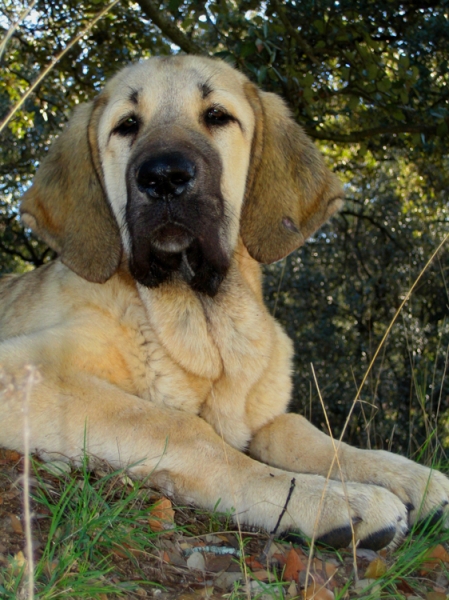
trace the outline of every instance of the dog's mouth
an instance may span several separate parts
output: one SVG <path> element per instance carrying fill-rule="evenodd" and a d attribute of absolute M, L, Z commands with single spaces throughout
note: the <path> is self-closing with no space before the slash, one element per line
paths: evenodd
<path fill-rule="evenodd" d="M 130 162 L 127 174 L 127 193 L 126 218 L 131 243 L 129 263 L 131 274 L 139 283 L 147 287 L 154 288 L 164 283 L 186 282 L 194 290 L 211 296 L 215 295 L 229 268 L 231 255 L 227 242 L 227 219 L 225 213 L 225 203 L 220 190 L 221 163 L 219 158 L 202 137 L 197 140 L 192 132 L 192 142 L 188 145 L 184 142 L 173 143 L 173 150 L 168 151 L 165 143 L 154 148 L 144 145 Z M 192 151 L 191 145 L 194 141 L 201 150 Z"/>
<path fill-rule="evenodd" d="M 183 252 L 191 245 L 194 240 L 194 235 L 185 227 L 179 224 L 171 223 L 167 223 L 154 232 L 151 237 L 151 243 L 156 249 L 166 253 L 171 253 L 175 254 Z"/>
<path fill-rule="evenodd" d="M 131 274 L 141 284 L 147 287 L 153 288 L 180 277 L 194 290 L 214 297 L 229 268 L 229 257 L 223 251 L 217 238 L 194 234 L 190 229 L 179 224 L 167 223 L 138 241 L 133 237 L 133 248 L 129 262 Z"/>

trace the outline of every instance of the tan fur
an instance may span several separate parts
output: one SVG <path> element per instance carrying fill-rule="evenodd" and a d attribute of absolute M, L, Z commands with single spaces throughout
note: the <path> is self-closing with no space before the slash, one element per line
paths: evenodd
<path fill-rule="evenodd" d="M 439 509 L 448 502 L 449 484 L 445 476 L 390 453 L 358 450 L 343 444 L 339 447 L 340 470 L 331 466 L 335 451 L 330 439 L 298 415 L 286 414 L 291 392 L 291 342 L 263 305 L 260 268 L 255 259 L 270 263 L 302 244 L 340 205 L 341 190 L 337 180 L 325 167 L 322 157 L 291 118 L 279 97 L 258 91 L 246 78 L 222 62 L 196 57 L 153 59 L 120 71 L 94 103 L 78 108 L 69 126 L 49 152 L 22 204 L 24 221 L 60 253 L 60 259 L 24 276 L 5 278 L 0 285 L 0 363 L 10 381 L 20 383 L 26 365 L 36 365 L 42 380 L 34 386 L 29 405 L 31 447 L 43 456 L 79 460 L 84 450 L 118 467 L 125 466 L 135 478 L 151 475 L 153 483 L 185 500 L 207 508 L 234 509 L 241 521 L 274 530 L 294 478 L 296 487 L 277 531 L 296 529 L 338 546 L 350 542 L 352 519 L 355 538 L 371 548 L 398 541 L 407 529 L 407 504 L 414 504 L 409 517 L 416 520 L 423 497 L 423 515 Z M 124 181 L 132 181 L 134 162 L 166 149 L 198 154 L 198 174 L 211 186 L 218 182 L 227 218 L 217 222 L 217 242 L 230 263 L 223 281 L 212 293 L 196 292 L 183 269 L 151 288 L 134 280 L 127 266 L 134 247 L 125 206 L 135 200 Z M 17 394 L 0 394 L 1 415 L 0 444 L 23 451 L 23 397 Z M 202 117 L 215 104 L 223 107 L 237 119 L 224 126 L 207 128 Z M 118 122 L 132 112 L 140 118 L 139 130 L 133 138 L 116 133 Z"/>

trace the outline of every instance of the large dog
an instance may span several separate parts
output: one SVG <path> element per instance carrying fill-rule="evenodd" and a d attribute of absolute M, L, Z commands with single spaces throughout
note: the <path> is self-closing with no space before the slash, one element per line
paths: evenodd
<path fill-rule="evenodd" d="M 296 248 L 341 206 L 342 191 L 336 177 L 328 171 L 319 152 L 294 122 L 280 97 L 261 91 L 231 66 L 216 60 L 189 56 L 151 59 L 120 71 L 93 102 L 79 107 L 42 164 L 21 206 L 23 221 L 59 253 L 59 259 L 23 276 L 4 278 L 0 290 L 0 364 L 11 381 L 19 383 L 26 365 L 36 365 L 41 375 L 27 398 L 31 447 L 45 457 L 62 457 L 76 461 L 86 451 L 116 466 L 127 466 L 133 477 L 151 477 L 154 484 L 184 500 L 209 509 L 234 510 L 242 522 L 274 530 L 285 507 L 277 532 L 297 530 L 337 547 L 353 542 L 374 548 L 398 542 L 417 517 L 442 516 L 449 499 L 449 481 L 443 475 L 389 452 L 360 450 L 338 443 L 338 459 L 332 440 L 297 414 L 286 414 L 291 390 L 291 342 L 263 305 L 259 264 L 278 260 Z M 0 395 L 0 445 L 24 451 L 23 392 Z"/>

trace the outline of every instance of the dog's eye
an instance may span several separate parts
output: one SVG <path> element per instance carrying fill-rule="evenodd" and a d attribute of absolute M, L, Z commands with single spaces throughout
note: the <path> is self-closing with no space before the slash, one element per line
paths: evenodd
<path fill-rule="evenodd" d="M 232 116 L 221 109 L 216 107 L 212 107 L 206 111 L 205 116 L 205 120 L 207 125 L 212 126 L 222 126 L 234 120 Z"/>
<path fill-rule="evenodd" d="M 131 115 L 126 118 L 122 121 L 119 124 L 114 130 L 114 132 L 122 136 L 134 135 L 138 132 L 139 126 L 139 122 L 136 116 Z"/>

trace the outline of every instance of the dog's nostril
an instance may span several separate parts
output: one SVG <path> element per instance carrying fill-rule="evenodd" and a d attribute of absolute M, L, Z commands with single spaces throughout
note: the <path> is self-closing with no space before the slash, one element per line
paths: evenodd
<path fill-rule="evenodd" d="M 136 176 L 137 185 L 141 191 L 154 198 L 159 199 L 166 199 L 174 196 L 178 196 L 185 192 L 194 180 L 195 174 L 195 165 L 183 155 L 178 153 L 171 153 L 152 158 L 145 161 L 139 166 Z"/>

